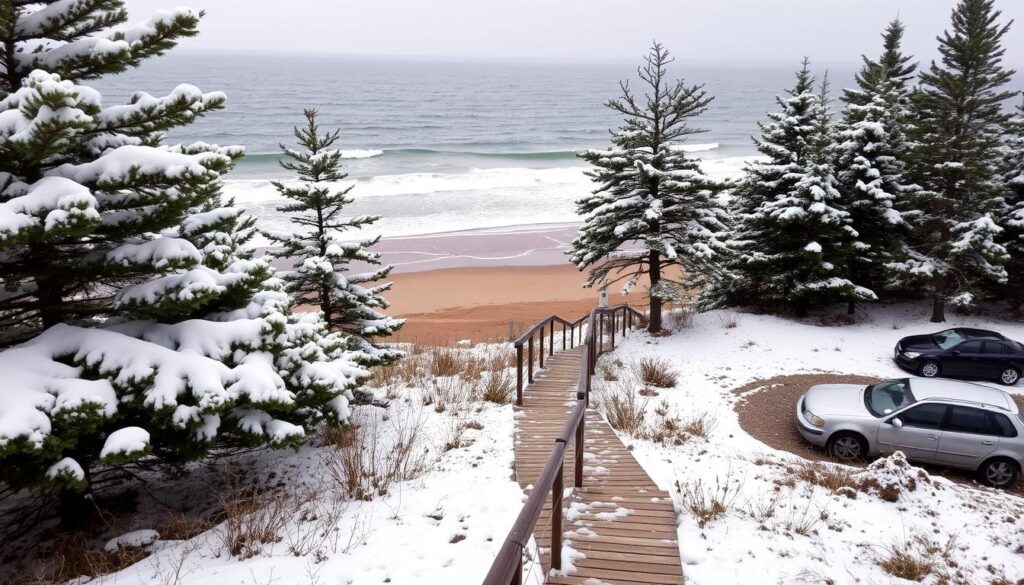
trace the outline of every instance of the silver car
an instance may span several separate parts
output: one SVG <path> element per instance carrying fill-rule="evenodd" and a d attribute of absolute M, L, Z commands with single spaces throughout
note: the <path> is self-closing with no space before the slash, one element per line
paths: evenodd
<path fill-rule="evenodd" d="M 801 435 L 810 443 L 824 448 L 838 460 L 849 461 L 900 450 L 910 459 L 920 462 L 977 471 L 981 480 L 995 487 L 1008 487 L 1016 482 L 1024 462 L 1024 420 L 1011 396 L 1004 391 L 986 386 L 958 381 L 934 379 L 896 379 L 868 386 L 845 384 L 827 384 L 814 386 L 797 401 L 794 419 Z"/>

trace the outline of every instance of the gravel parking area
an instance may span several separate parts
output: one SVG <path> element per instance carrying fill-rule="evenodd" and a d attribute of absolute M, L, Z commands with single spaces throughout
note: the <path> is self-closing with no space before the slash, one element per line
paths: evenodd
<path fill-rule="evenodd" d="M 741 428 L 770 447 L 792 453 L 809 460 L 820 461 L 831 460 L 824 451 L 806 443 L 799 434 L 793 421 L 793 409 L 800 396 L 815 384 L 838 383 L 869 384 L 880 381 L 876 378 L 854 375 L 817 373 L 774 377 L 769 379 L 754 381 L 731 391 L 740 397 L 735 406 Z M 969 484 L 975 483 L 973 475 L 957 470 L 925 466 L 930 475 L 939 475 L 960 483 Z M 1011 492 L 1024 498 L 1024 478 Z M 1024 413 L 1024 396 L 1014 395 L 1014 399 Z"/>

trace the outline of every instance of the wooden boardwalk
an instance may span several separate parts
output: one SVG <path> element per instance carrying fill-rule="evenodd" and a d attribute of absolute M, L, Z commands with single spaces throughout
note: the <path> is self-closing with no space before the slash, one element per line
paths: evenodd
<path fill-rule="evenodd" d="M 585 418 L 584 486 L 565 499 L 567 518 L 563 526 L 565 537 L 563 557 L 575 567 L 561 576 L 548 576 L 546 583 L 595 585 L 682 584 L 683 578 L 676 529 L 675 511 L 670 495 L 657 487 L 599 413 L 590 408 Z M 555 354 L 524 392 L 524 405 L 516 408 L 516 478 L 525 491 L 539 475 L 576 401 L 574 394 L 585 346 Z M 541 554 L 541 564 L 547 574 L 550 567 L 550 501 L 549 497 L 533 533 Z M 573 464 L 576 445 L 570 445 L 566 452 L 563 469 L 566 489 L 573 486 Z M 583 555 L 573 560 L 570 548 Z"/>

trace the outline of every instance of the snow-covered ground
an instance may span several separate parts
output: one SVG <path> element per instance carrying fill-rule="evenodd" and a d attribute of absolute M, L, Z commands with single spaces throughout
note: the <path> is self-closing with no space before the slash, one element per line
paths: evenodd
<path fill-rule="evenodd" d="M 661 486 L 674 494 L 679 512 L 679 539 L 688 582 L 697 585 L 732 583 L 910 583 L 883 570 L 881 566 L 887 559 L 913 569 L 932 564 L 925 583 L 1005 584 L 1024 579 L 1024 499 L 1012 494 L 953 482 L 892 459 L 875 463 L 878 469 L 856 470 L 852 481 L 894 482 L 895 503 L 866 491 L 826 489 L 797 477 L 803 459 L 790 453 L 772 449 L 741 429 L 734 407 L 740 397 L 730 391 L 749 382 L 781 375 L 822 371 L 883 377 L 907 376 L 892 363 L 891 351 L 899 337 L 944 329 L 927 321 L 927 306 L 901 305 L 871 308 L 850 326 L 824 326 L 775 317 L 717 312 L 695 316 L 691 325 L 667 337 L 633 336 L 601 361 L 620 379 L 596 382 L 597 393 L 610 394 L 638 384 L 628 371 L 642 357 L 658 357 L 669 361 L 679 377 L 675 388 L 661 389 L 648 402 L 647 424 L 658 426 L 658 417 L 677 417 L 684 422 L 706 413 L 712 428 L 706 439 L 695 436 L 679 445 L 666 445 L 623 435 L 641 463 Z M 996 329 L 1013 338 L 1024 339 L 1024 325 L 995 318 L 952 316 L 947 326 L 972 325 Z M 705 503 L 719 501 L 721 516 L 701 523 L 688 506 L 703 498 Z M 1024 393 L 1020 383 L 1009 392 Z M 893 551 L 905 551 L 906 557 L 893 556 Z M 788 418 L 779 425 L 793 424 Z"/>
<path fill-rule="evenodd" d="M 508 364 L 496 355 L 507 347 L 482 346 L 464 351 L 479 360 L 483 367 L 467 376 L 432 377 L 426 364 L 414 380 L 399 381 L 376 390 L 378 397 L 391 400 L 388 409 L 366 406 L 355 409 L 354 419 L 361 429 L 362 463 L 382 474 L 399 467 L 413 479 L 391 483 L 383 494 L 366 480 L 366 501 L 346 483 L 346 470 L 354 460 L 322 437 L 296 452 L 267 451 L 243 461 L 259 468 L 256 474 L 268 479 L 258 482 L 262 509 L 240 523 L 224 522 L 188 540 L 163 539 L 141 518 L 129 532 L 111 538 L 106 548 L 145 545 L 152 554 L 132 566 L 89 582 L 101 584 L 262 585 L 475 583 L 485 575 L 522 505 L 523 493 L 512 479 L 513 445 L 513 407 L 482 401 L 479 382 L 493 375 L 485 364 Z M 270 542 L 253 544 L 251 539 L 231 555 L 232 533 L 247 530 L 256 535 L 265 525 L 273 534 Z"/>

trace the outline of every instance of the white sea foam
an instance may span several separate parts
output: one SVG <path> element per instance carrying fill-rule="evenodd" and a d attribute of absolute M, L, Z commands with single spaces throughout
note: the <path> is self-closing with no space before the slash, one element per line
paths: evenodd
<path fill-rule="evenodd" d="M 343 160 L 344 159 L 360 159 L 376 157 L 384 154 L 383 150 L 368 149 L 362 150 L 352 149 L 354 150 L 341 150 Z"/>
<path fill-rule="evenodd" d="M 586 166 L 543 169 L 510 168 L 478 169 L 453 174 L 423 173 L 388 175 L 357 182 L 351 194 L 358 200 L 369 198 L 386 198 L 376 202 L 366 202 L 367 209 L 359 212 L 381 213 L 383 217 L 373 228 L 386 237 L 442 233 L 460 230 L 555 223 L 577 223 L 581 221 L 575 210 L 575 201 L 593 190 L 593 184 L 584 173 Z M 227 180 L 225 184 L 225 194 L 236 199 L 238 203 L 250 207 L 265 229 L 288 230 L 288 220 L 272 211 L 272 207 L 259 205 L 281 200 L 278 194 L 268 180 Z M 744 165 L 758 157 L 708 158 L 701 163 L 706 173 L 722 179 L 739 178 Z M 423 196 L 422 212 L 417 212 L 419 196 Z M 386 197 L 413 197 L 387 202 Z"/>

